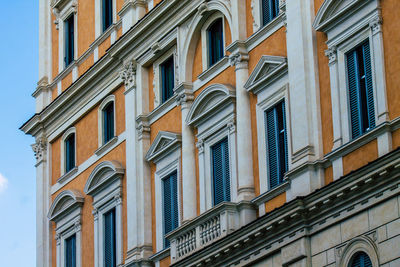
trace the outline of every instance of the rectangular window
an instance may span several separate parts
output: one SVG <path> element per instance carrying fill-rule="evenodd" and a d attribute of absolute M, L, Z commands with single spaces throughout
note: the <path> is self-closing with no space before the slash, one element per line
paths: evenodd
<path fill-rule="evenodd" d="M 375 127 L 375 113 L 373 91 L 373 87 L 371 65 L 371 59 L 369 41 L 367 40 L 346 54 L 347 58 L 348 87 L 349 93 L 349 100 L 351 123 L 352 137 L 353 139 L 359 137 L 367 131 Z"/>
<path fill-rule="evenodd" d="M 65 266 L 68 267 L 76 267 L 76 237 L 77 236 L 73 235 L 72 236 L 66 239 L 65 242 Z"/>
<path fill-rule="evenodd" d="M 267 163 L 269 171 L 269 189 L 273 189 L 282 183 L 284 175 L 288 169 L 288 156 L 287 135 L 285 113 L 285 102 L 283 101 L 276 105 L 272 108 L 266 111 L 265 115 L 266 119 L 267 153 Z"/>
<path fill-rule="evenodd" d="M 228 138 L 227 137 L 222 140 L 216 144 L 211 147 L 212 157 L 212 164 L 213 186 L 213 193 L 214 206 L 222 202 L 231 200 L 230 193 L 230 176 L 229 157 L 229 153 Z"/>
<path fill-rule="evenodd" d="M 75 134 L 70 134 L 65 140 L 65 171 L 66 173 L 73 169 L 75 166 Z"/>
<path fill-rule="evenodd" d="M 115 216 L 115 209 L 110 210 L 112 211 L 107 212 L 104 216 L 104 266 L 111 267 L 116 267 L 116 237 Z"/>
<path fill-rule="evenodd" d="M 223 35 L 223 20 L 221 19 L 217 19 L 216 21 L 211 24 L 207 31 L 208 39 L 208 52 L 209 60 L 208 58 L 209 68 L 223 58 L 224 54 Z"/>
<path fill-rule="evenodd" d="M 105 31 L 112 25 L 113 21 L 113 10 L 112 1 L 114 0 L 102 0 L 102 20 L 103 32 Z"/>
<path fill-rule="evenodd" d="M 267 24 L 279 15 L 279 0 L 262 0 L 262 16 L 263 26 Z"/>
<path fill-rule="evenodd" d="M 67 18 L 64 23 L 64 27 L 65 31 L 64 33 L 65 37 L 65 42 L 64 47 L 65 55 L 64 57 L 65 67 L 69 66 L 73 61 L 74 59 L 74 16 L 73 14 Z"/>
<path fill-rule="evenodd" d="M 178 227 L 178 205 L 177 182 L 177 172 L 175 171 L 169 175 L 162 180 L 163 186 L 163 201 L 164 231 L 164 235 L 169 233 Z M 165 237 L 164 243 L 164 247 L 169 247 L 169 241 Z"/>
<path fill-rule="evenodd" d="M 103 144 L 105 144 L 109 141 L 114 137 L 114 107 L 113 102 L 110 102 L 103 110 Z"/>
<path fill-rule="evenodd" d="M 174 83 L 174 59 L 172 55 L 171 57 L 164 62 L 160 65 L 161 79 L 161 83 L 162 103 L 163 103 L 173 96 L 174 92 L 173 93 Z"/>

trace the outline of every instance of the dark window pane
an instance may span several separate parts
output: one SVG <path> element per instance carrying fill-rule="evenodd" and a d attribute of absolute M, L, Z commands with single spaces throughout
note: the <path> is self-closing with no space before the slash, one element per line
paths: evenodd
<path fill-rule="evenodd" d="M 161 83 L 162 103 L 163 103 L 173 96 L 174 92 L 173 93 L 174 85 L 174 61 L 173 57 L 171 57 L 165 61 L 160 67 L 161 77 Z"/>
<path fill-rule="evenodd" d="M 112 11 L 113 9 L 112 4 L 112 0 L 102 0 L 102 21 L 103 31 L 107 30 L 112 24 L 113 22 L 113 16 Z"/>
<path fill-rule="evenodd" d="M 74 59 L 74 16 L 72 15 L 66 19 L 64 23 L 65 33 L 65 38 L 64 36 L 65 42 L 64 46 L 65 54 L 64 59 L 65 65 L 66 67 L 72 63 Z"/>
<path fill-rule="evenodd" d="M 103 110 L 103 144 L 104 144 L 111 140 L 114 136 L 114 107 L 113 102 L 110 102 Z"/>
<path fill-rule="evenodd" d="M 209 67 L 213 65 L 223 58 L 224 54 L 223 35 L 223 21 L 222 19 L 218 19 L 208 28 L 207 32 L 208 38 L 208 55 Z"/>
<path fill-rule="evenodd" d="M 73 235 L 72 236 L 66 239 L 65 240 L 65 266 L 68 267 L 75 267 L 76 265 L 76 237 L 77 236 Z"/>
<path fill-rule="evenodd" d="M 115 209 L 110 210 L 112 211 L 107 212 L 104 216 L 104 266 L 111 267 L 115 267 L 116 265 L 116 242 L 115 213 Z"/>
<path fill-rule="evenodd" d="M 279 15 L 279 0 L 262 0 L 262 19 L 263 25 L 266 25 L 267 24 Z"/>
<path fill-rule="evenodd" d="M 164 230 L 164 235 L 169 233 L 178 227 L 179 220 L 178 215 L 178 202 L 177 179 L 177 172 L 175 171 L 169 175 L 162 180 L 163 186 L 163 208 Z M 169 240 L 165 238 L 164 243 L 164 247 L 169 247 Z"/>
<path fill-rule="evenodd" d="M 66 138 L 65 143 L 65 156 L 64 154 L 65 160 L 65 171 L 66 173 L 73 169 L 75 166 L 75 134 L 71 134 Z"/>
<path fill-rule="evenodd" d="M 217 205 L 222 202 L 226 201 L 230 201 L 230 176 L 229 157 L 229 153 L 228 138 L 224 138 L 223 140 L 216 144 L 211 147 L 213 183 L 213 191 L 214 205 Z"/>
<path fill-rule="evenodd" d="M 362 252 L 357 252 L 353 257 L 350 264 L 349 263 L 349 267 L 372 267 L 372 263 L 369 257 L 366 253 Z"/>

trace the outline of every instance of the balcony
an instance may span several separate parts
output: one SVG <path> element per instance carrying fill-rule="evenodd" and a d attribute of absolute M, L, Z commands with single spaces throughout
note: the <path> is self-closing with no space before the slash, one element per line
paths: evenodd
<path fill-rule="evenodd" d="M 198 217 L 184 224 L 166 236 L 170 241 L 170 245 L 171 265 L 189 256 L 195 252 L 200 250 L 210 244 L 215 242 L 254 220 L 256 219 L 256 209 L 254 205 L 249 202 L 244 201 L 239 203 L 224 202 L 213 208 L 207 211 Z"/>

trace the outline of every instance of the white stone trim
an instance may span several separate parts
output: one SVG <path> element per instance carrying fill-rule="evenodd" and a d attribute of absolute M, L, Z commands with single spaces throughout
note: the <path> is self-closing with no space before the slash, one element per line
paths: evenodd
<path fill-rule="evenodd" d="M 289 87 L 287 75 L 284 78 L 276 82 L 265 88 L 257 94 L 256 117 L 257 125 L 258 150 L 260 194 L 269 191 L 269 183 L 267 159 L 266 137 L 265 126 L 265 113 L 267 110 L 283 100 L 285 101 L 286 124 L 288 144 L 288 152 L 292 151 L 292 147 L 291 143 L 292 137 L 290 114 L 290 108 Z M 288 159 L 289 171 L 291 166 L 291 157 L 292 153 L 288 153 Z"/>
<path fill-rule="evenodd" d="M 98 143 L 99 149 L 97 150 L 101 150 L 102 147 L 107 145 L 110 142 L 115 138 L 113 138 L 106 143 L 103 143 L 103 129 L 104 125 L 103 118 L 103 110 L 111 101 L 113 104 L 114 126 L 113 128 L 114 130 L 114 137 L 116 136 L 116 118 L 115 99 L 115 95 L 111 94 L 105 98 L 99 106 L 98 111 Z"/>
<path fill-rule="evenodd" d="M 263 24 L 263 14 L 262 1 L 260 0 L 251 0 L 251 8 L 253 19 L 253 25 L 252 23 L 253 28 L 253 32 L 255 33 L 265 27 L 266 27 L 279 17 L 284 11 L 285 5 L 285 0 L 281 0 L 279 1 L 280 11 L 278 15 L 275 18 L 265 25 L 261 25 Z"/>
<path fill-rule="evenodd" d="M 124 169 L 120 163 L 116 161 L 104 161 L 96 166 L 90 175 L 86 183 L 84 191 L 87 194 L 93 196 L 94 234 L 94 245 L 95 267 L 104 267 L 104 256 L 103 252 L 104 240 L 104 214 L 115 208 L 116 236 L 116 262 L 117 266 L 121 265 L 123 262 L 122 234 L 123 236 L 122 221 L 122 179 L 124 175 Z"/>
<path fill-rule="evenodd" d="M 76 168 L 77 162 L 76 154 L 77 152 L 77 147 L 76 143 L 77 143 L 76 129 L 75 127 L 71 127 L 64 133 L 61 139 L 60 150 L 60 164 L 61 176 L 65 175 L 66 174 L 66 170 L 65 151 L 65 140 L 72 134 L 76 135 L 75 136 L 74 141 L 74 150 L 75 154 L 74 156 L 75 162 L 75 166 Z M 73 169 L 69 171 L 73 171 L 75 168 L 73 168 Z"/>
<path fill-rule="evenodd" d="M 56 267 L 62 267 L 65 263 L 65 240 L 75 234 L 76 236 L 76 267 L 82 267 L 81 256 L 81 241 L 82 237 L 81 228 L 81 208 L 84 202 L 84 197 L 78 190 L 67 190 L 60 193 L 54 200 L 51 206 L 47 217 L 56 224 L 55 232 L 56 234 Z"/>
<path fill-rule="evenodd" d="M 208 60 L 209 60 L 208 41 L 209 43 L 207 31 L 210 26 L 218 19 L 222 19 L 223 30 L 222 34 L 223 40 L 223 46 L 224 56 L 225 54 L 225 47 L 226 49 L 225 41 L 226 37 L 225 36 L 226 31 L 225 26 L 225 15 L 219 12 L 215 12 L 217 13 L 212 14 L 204 23 L 201 29 L 201 34 L 202 54 L 202 60 L 203 72 L 212 67 L 211 65 L 210 67 Z M 225 58 L 223 56 L 221 60 Z"/>
<path fill-rule="evenodd" d="M 95 38 L 97 38 L 101 36 L 103 34 L 107 32 L 107 28 L 104 32 L 103 30 L 102 20 L 103 22 L 102 14 L 102 0 L 95 0 Z M 114 25 L 117 21 L 117 15 L 116 0 L 112 0 L 113 16 L 113 23 Z M 114 28 L 112 32 L 116 32 Z M 113 26 L 111 23 L 110 28 Z"/>
<path fill-rule="evenodd" d="M 160 131 L 154 140 L 149 149 L 145 157 L 147 161 L 154 161 L 152 162 L 157 163 L 170 154 L 172 149 L 173 151 L 178 146 L 181 141 L 181 135 L 179 134 L 174 133 L 170 132 Z"/>
<path fill-rule="evenodd" d="M 378 251 L 377 246 L 373 240 L 367 236 L 361 236 L 354 239 L 349 242 L 344 249 L 341 256 L 336 259 L 336 266 L 350 266 L 351 261 L 353 257 L 356 253 L 361 252 L 366 253 L 369 257 L 373 266 L 381 266 L 379 262 Z M 338 248 L 341 249 L 343 248 Z"/>
<path fill-rule="evenodd" d="M 164 53 L 164 54 L 154 61 L 153 66 L 153 81 L 154 103 L 154 109 L 155 109 L 160 106 L 167 103 L 168 101 L 161 103 L 162 92 L 161 91 L 161 70 L 160 65 L 162 65 L 165 61 L 171 57 L 173 57 L 174 65 L 174 89 L 178 84 L 179 82 L 178 77 L 179 75 L 177 71 L 178 65 L 178 59 L 177 50 L 176 46 L 174 46 Z M 158 50 L 158 45 L 157 48 Z"/>
<path fill-rule="evenodd" d="M 159 252 L 164 249 L 164 238 L 163 205 L 163 201 L 162 180 L 168 175 L 177 170 L 177 181 L 178 203 L 178 224 L 180 225 L 182 221 L 181 198 L 181 171 L 181 154 L 180 147 L 176 147 L 173 151 L 171 150 L 167 156 L 157 162 L 156 166 L 155 181 L 155 189 L 156 219 L 156 251 Z"/>

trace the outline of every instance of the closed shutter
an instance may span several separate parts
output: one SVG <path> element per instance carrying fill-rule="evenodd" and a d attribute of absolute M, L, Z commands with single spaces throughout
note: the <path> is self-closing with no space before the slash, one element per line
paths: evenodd
<path fill-rule="evenodd" d="M 222 19 L 218 19 L 207 29 L 208 35 L 208 45 L 209 63 L 209 67 L 213 65 L 218 62 L 222 58 L 224 54 L 223 35 L 223 23 Z"/>
<path fill-rule="evenodd" d="M 71 170 L 75 167 L 75 134 L 71 134 L 65 141 L 65 172 L 69 172 Z"/>
<path fill-rule="evenodd" d="M 368 120 L 369 124 L 368 128 L 371 129 L 375 127 L 375 109 L 374 105 L 373 84 L 372 73 L 371 64 L 371 60 L 370 47 L 369 42 L 367 42 L 363 44 L 363 50 L 364 66 L 365 70 L 364 71 L 366 78 L 366 94 L 367 98 Z"/>
<path fill-rule="evenodd" d="M 115 267 L 116 265 L 116 235 L 115 230 L 116 232 L 115 223 L 115 209 L 110 210 L 112 211 L 107 212 L 104 216 L 104 266 L 107 267 Z"/>
<path fill-rule="evenodd" d="M 266 25 L 276 17 L 278 16 L 279 12 L 279 0 L 262 0 L 262 19 L 263 25 Z"/>
<path fill-rule="evenodd" d="M 359 82 L 358 77 L 359 77 L 357 65 L 357 54 L 355 50 L 347 54 L 347 60 L 348 82 L 349 98 L 351 123 L 352 137 L 353 139 L 356 138 L 362 134 L 361 115 L 360 105 L 359 86 Z"/>
<path fill-rule="evenodd" d="M 103 110 L 103 142 L 104 144 L 111 140 L 114 136 L 114 107 L 113 102 L 110 102 Z"/>
<path fill-rule="evenodd" d="M 178 207 L 178 202 L 177 179 L 177 173 L 176 171 L 163 179 L 163 202 L 164 224 L 164 235 L 169 233 L 178 227 L 179 222 Z M 169 247 L 169 240 L 165 238 L 164 245 L 165 247 Z"/>
<path fill-rule="evenodd" d="M 65 240 L 65 266 L 68 267 L 75 267 L 76 265 L 76 236 L 74 235 Z"/>
<path fill-rule="evenodd" d="M 74 59 L 74 15 L 72 15 L 65 21 L 64 25 L 65 29 L 65 54 L 64 58 L 65 66 L 67 67 Z"/>
<path fill-rule="evenodd" d="M 222 202 L 231 200 L 230 191 L 230 179 L 229 156 L 229 151 L 228 138 L 224 138 L 223 140 L 216 144 L 212 146 L 212 158 L 213 180 L 214 205 L 217 205 Z"/>
<path fill-rule="evenodd" d="M 160 70 L 161 72 L 162 102 L 163 103 L 173 96 L 174 92 L 173 93 L 174 83 L 174 61 L 173 57 L 171 57 L 163 63 Z"/>
<path fill-rule="evenodd" d="M 372 263 L 369 257 L 366 253 L 362 252 L 358 252 L 353 258 L 349 267 L 372 267 Z"/>
<path fill-rule="evenodd" d="M 285 103 L 283 101 L 278 104 L 266 112 L 265 115 L 266 125 L 265 123 L 267 140 L 266 139 L 267 147 L 266 146 L 267 153 L 267 162 L 269 173 L 269 189 L 273 189 L 282 183 L 284 175 L 288 169 L 288 155 L 287 136 Z"/>

